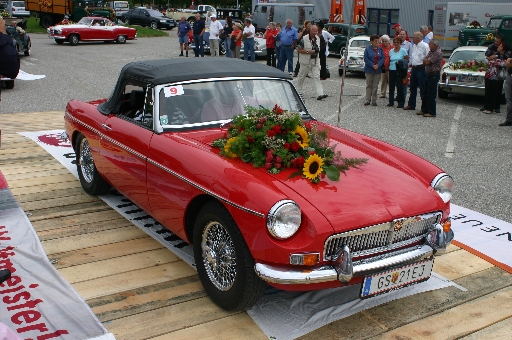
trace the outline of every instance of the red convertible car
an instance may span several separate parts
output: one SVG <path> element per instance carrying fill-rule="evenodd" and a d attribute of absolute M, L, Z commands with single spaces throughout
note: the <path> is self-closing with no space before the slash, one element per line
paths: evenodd
<path fill-rule="evenodd" d="M 449 216 L 453 179 L 435 165 L 402 149 L 367 136 L 319 122 L 310 115 L 288 75 L 265 65 L 230 59 L 173 59 L 133 62 L 122 68 L 117 84 L 109 98 L 86 102 L 71 100 L 66 107 L 64 138 L 70 140 L 75 150 L 79 179 L 85 191 L 91 194 L 104 194 L 114 187 L 176 235 L 192 244 L 199 277 L 210 298 L 221 307 L 230 310 L 239 310 L 254 304 L 268 284 L 283 290 L 315 290 L 356 284 L 361 286 L 360 298 L 366 298 L 428 279 L 432 270 L 434 254 L 443 252 L 453 237 Z M 322 150 L 331 150 L 333 155 L 343 154 L 345 162 L 356 159 L 365 159 L 366 163 L 346 171 L 346 176 L 335 176 L 336 169 L 326 166 L 329 152 L 316 153 L 314 131 L 325 131 L 329 142 L 323 143 Z M 236 144 L 241 148 L 251 146 L 253 151 L 236 155 Z M 295 130 L 286 124 L 295 119 Z M 271 127 L 267 125 L 271 119 L 277 123 Z"/>
<path fill-rule="evenodd" d="M 118 43 L 122 44 L 126 42 L 126 40 L 132 40 L 136 38 L 136 29 L 117 25 L 108 19 L 101 17 L 83 17 L 78 23 L 69 25 L 60 25 L 49 27 L 48 32 L 50 38 L 54 38 L 57 44 L 63 44 L 66 40 L 72 45 L 77 45 L 81 41 L 115 41 Z"/>

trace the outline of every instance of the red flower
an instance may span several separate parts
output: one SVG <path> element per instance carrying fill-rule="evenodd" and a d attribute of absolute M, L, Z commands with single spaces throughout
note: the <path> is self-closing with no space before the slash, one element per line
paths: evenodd
<path fill-rule="evenodd" d="M 249 135 L 247 135 L 247 140 L 250 142 L 255 142 L 255 140 Z"/>
<path fill-rule="evenodd" d="M 311 155 L 315 154 L 317 152 L 313 151 L 309 151 L 308 154 Z"/>
<path fill-rule="evenodd" d="M 276 134 L 280 134 L 282 132 L 282 128 L 281 125 L 274 125 L 276 126 L 272 127 L 272 131 L 276 132 L 274 133 Z"/>
<path fill-rule="evenodd" d="M 266 155 L 268 156 L 273 154 L 273 150 L 267 150 Z"/>
<path fill-rule="evenodd" d="M 260 129 L 261 129 L 263 125 L 261 124 L 257 124 L 257 128 Z"/>
<path fill-rule="evenodd" d="M 295 159 L 291 159 L 290 162 L 290 166 L 292 167 L 296 167 L 296 160 Z"/>
<path fill-rule="evenodd" d="M 291 146 L 291 148 L 293 152 L 298 152 L 296 151 L 300 150 L 301 147 L 299 143 L 297 142 L 293 142 Z"/>
<path fill-rule="evenodd" d="M 267 170 L 271 169 L 272 165 L 270 162 L 267 162 L 265 165 L 265 169 L 267 169 Z"/>
<path fill-rule="evenodd" d="M 296 160 L 297 167 L 302 168 L 304 165 L 305 160 L 303 156 L 299 156 Z"/>
<path fill-rule="evenodd" d="M 241 127 L 239 129 L 240 133 L 241 132 L 245 131 L 245 128 Z"/>
<path fill-rule="evenodd" d="M 286 143 L 283 144 L 283 148 L 287 150 L 290 150 L 290 144 L 286 142 Z"/>
<path fill-rule="evenodd" d="M 276 104 L 272 110 L 274 112 L 277 114 L 280 114 L 284 112 L 285 111 Z"/>
<path fill-rule="evenodd" d="M 264 117 L 260 118 L 259 122 L 262 124 L 264 124 L 266 122 L 266 118 L 262 118 Z"/>
<path fill-rule="evenodd" d="M 275 166 L 278 170 L 279 169 L 281 168 L 281 163 L 276 163 Z"/>
<path fill-rule="evenodd" d="M 271 161 L 275 158 L 271 155 L 267 155 L 266 160 L 266 162 L 273 162 Z"/>
<path fill-rule="evenodd" d="M 272 130 L 268 130 L 267 132 L 267 136 L 269 137 L 273 137 L 277 134 Z"/>
<path fill-rule="evenodd" d="M 282 162 L 282 158 L 280 156 L 276 156 L 275 160 L 277 163 L 281 163 Z"/>
<path fill-rule="evenodd" d="M 312 125 L 311 121 L 306 122 L 304 123 L 305 127 L 308 132 L 311 131 Z"/>

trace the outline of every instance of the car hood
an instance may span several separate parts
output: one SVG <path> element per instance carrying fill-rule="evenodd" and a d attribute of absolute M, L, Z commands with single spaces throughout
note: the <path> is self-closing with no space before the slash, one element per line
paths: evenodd
<path fill-rule="evenodd" d="M 444 204 L 435 191 L 430 187 L 430 183 L 436 175 L 442 172 L 438 167 L 406 151 L 369 137 L 340 129 L 333 129 L 330 134 L 330 143 L 347 158 L 365 158 L 369 161 L 358 169 L 350 169 L 344 176 L 342 172 L 339 182 L 330 181 L 326 176 L 316 185 L 301 176 L 289 177 L 298 169 L 286 169 L 275 176 L 263 169 L 258 169 L 258 180 L 269 182 L 277 180 L 292 190 L 297 195 L 301 196 L 318 210 L 331 224 L 335 232 L 339 232 L 389 221 L 398 218 L 411 216 L 444 209 Z M 190 134 L 190 138 L 202 143 L 212 151 L 218 153 L 218 149 L 211 148 L 212 135 Z M 254 169 L 252 165 L 245 163 L 238 159 L 232 159 L 240 166 Z M 413 168 L 402 163 L 405 158 Z M 218 131 L 215 136 L 219 136 Z"/>

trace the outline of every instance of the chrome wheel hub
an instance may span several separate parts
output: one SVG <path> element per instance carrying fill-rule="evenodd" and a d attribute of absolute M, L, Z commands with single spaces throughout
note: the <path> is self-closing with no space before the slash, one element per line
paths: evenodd
<path fill-rule="evenodd" d="M 94 163 L 89 145 L 86 139 L 83 139 L 80 148 L 79 163 L 84 180 L 88 183 L 91 183 L 93 179 L 95 167 L 94 169 Z"/>
<path fill-rule="evenodd" d="M 222 291 L 227 291 L 233 286 L 236 276 L 236 259 L 234 246 L 231 238 L 227 230 L 219 222 L 210 222 L 205 228 L 203 232 L 201 245 L 203 258 L 203 263 L 210 280 L 216 288 Z"/>

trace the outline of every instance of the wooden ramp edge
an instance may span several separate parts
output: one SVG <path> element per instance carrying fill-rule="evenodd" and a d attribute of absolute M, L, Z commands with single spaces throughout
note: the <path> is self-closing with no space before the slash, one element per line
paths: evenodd
<path fill-rule="evenodd" d="M 19 132 L 63 129 L 63 111 L 0 115 L 1 142 L 0 157 L 0 168 L 20 205 L 27 212 L 49 258 L 55 262 L 55 266 L 83 297 L 106 328 L 118 339 L 267 339 L 265 335 L 245 312 L 238 313 L 226 312 L 209 301 L 194 270 L 99 199 L 84 192 L 75 178 L 51 156 Z M 435 259 L 434 271 L 467 288 L 466 292 L 453 287 L 416 295 L 373 308 L 332 323 L 301 337 L 301 339 L 354 339 L 379 338 L 449 339 L 454 338 L 483 339 L 506 334 L 512 323 L 512 275 L 458 247 L 450 246 L 448 253 Z"/>

